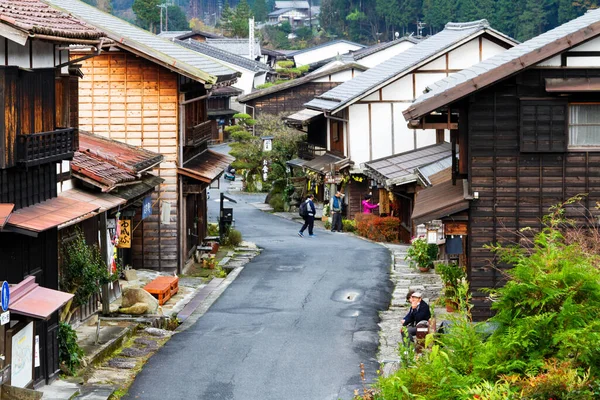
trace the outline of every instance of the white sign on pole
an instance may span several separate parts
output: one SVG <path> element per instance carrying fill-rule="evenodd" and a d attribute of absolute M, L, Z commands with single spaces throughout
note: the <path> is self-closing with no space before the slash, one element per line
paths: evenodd
<path fill-rule="evenodd" d="M 4 325 L 10 322 L 10 313 L 11 312 L 7 311 L 0 314 L 0 325 Z"/>
<path fill-rule="evenodd" d="M 32 373 L 33 369 L 33 322 L 31 322 L 18 332 L 12 337 L 12 351 L 11 374 L 11 385 L 16 387 L 23 388 L 27 386 L 32 381 L 33 377 Z"/>
<path fill-rule="evenodd" d="M 36 367 L 40 367 L 40 360 L 39 341 L 39 335 L 36 335 L 35 338 L 35 345 L 34 362 L 34 366 Z"/>

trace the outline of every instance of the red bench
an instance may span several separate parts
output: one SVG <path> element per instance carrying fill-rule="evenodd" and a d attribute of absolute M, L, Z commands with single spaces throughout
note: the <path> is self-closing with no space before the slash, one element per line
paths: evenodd
<path fill-rule="evenodd" d="M 159 305 L 163 305 L 165 303 L 174 295 L 178 292 L 178 277 L 174 276 L 159 276 L 147 284 L 144 288 L 147 292 L 151 294 L 158 299 Z"/>

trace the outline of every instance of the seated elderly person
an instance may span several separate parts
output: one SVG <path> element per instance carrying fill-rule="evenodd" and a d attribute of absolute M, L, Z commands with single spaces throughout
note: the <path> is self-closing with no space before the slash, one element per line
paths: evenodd
<path fill-rule="evenodd" d="M 402 326 L 407 328 L 408 334 L 411 341 L 413 341 L 417 330 L 416 326 L 419 322 L 424 321 L 428 321 L 431 317 L 430 309 L 428 304 L 422 300 L 422 294 L 419 292 L 415 292 L 410 295 L 409 300 L 411 307 L 406 315 L 402 321 Z"/>

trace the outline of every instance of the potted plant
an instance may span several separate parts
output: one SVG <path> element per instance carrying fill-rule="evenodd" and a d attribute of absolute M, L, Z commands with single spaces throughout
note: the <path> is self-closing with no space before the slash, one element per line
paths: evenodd
<path fill-rule="evenodd" d="M 446 303 L 446 309 L 449 313 L 456 309 L 456 299 L 458 292 L 458 288 L 466 276 L 464 268 L 454 263 L 446 264 L 448 263 L 442 263 L 436 266 L 436 270 L 440 276 L 444 285 L 444 291 L 443 295 Z"/>
<path fill-rule="evenodd" d="M 433 265 L 433 262 L 437 259 L 438 247 L 436 244 L 428 244 L 425 238 L 420 237 L 412 240 L 411 245 L 408 250 L 405 260 L 408 260 L 411 267 L 417 267 L 422 272 L 428 272 Z"/>
<path fill-rule="evenodd" d="M 330 207 L 329 203 L 326 203 L 323 208 L 322 219 L 323 222 L 328 221 L 330 214 Z"/>

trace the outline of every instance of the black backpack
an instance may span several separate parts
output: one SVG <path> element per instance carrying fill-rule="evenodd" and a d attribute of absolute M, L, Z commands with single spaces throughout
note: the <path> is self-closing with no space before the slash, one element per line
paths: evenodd
<path fill-rule="evenodd" d="M 299 209 L 299 216 L 304 218 L 308 216 L 307 201 L 304 201 L 300 204 Z"/>

